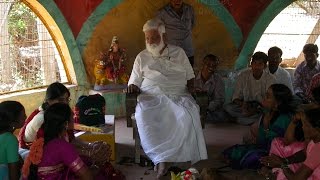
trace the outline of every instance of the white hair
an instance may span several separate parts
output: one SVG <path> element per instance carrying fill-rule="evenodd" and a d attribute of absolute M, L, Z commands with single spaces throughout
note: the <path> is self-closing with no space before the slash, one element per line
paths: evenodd
<path fill-rule="evenodd" d="M 143 32 L 145 32 L 151 30 L 159 30 L 157 31 L 161 34 L 165 33 L 165 26 L 163 22 L 159 19 L 158 18 L 154 18 L 149 20 L 144 24 L 143 28 Z"/>

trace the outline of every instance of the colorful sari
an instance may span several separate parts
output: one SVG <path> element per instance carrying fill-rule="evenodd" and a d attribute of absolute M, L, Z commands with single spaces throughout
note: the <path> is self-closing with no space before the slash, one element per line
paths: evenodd
<path fill-rule="evenodd" d="M 274 154 L 279 156 L 283 158 L 288 157 L 306 148 L 307 148 L 307 152 L 306 150 L 307 155 L 307 159 L 315 159 L 317 158 L 308 157 L 312 153 L 310 153 L 313 147 L 315 147 L 315 144 L 312 140 L 307 147 L 305 142 L 295 142 L 291 144 L 286 146 L 284 143 L 284 139 L 282 138 L 275 138 L 272 142 L 271 148 L 270 150 L 270 154 Z M 287 180 L 287 179 L 283 172 L 281 168 L 273 168 L 272 171 L 276 174 L 277 180 Z M 314 170 L 312 175 L 307 179 L 309 180 L 319 180 L 320 178 L 320 167 L 316 167 L 318 168 L 312 169 Z M 293 164 L 290 164 L 289 167 L 293 172 L 297 172 L 297 171 L 301 166 L 304 163 L 297 163 Z M 317 152 L 320 150 L 316 150 Z M 320 163 L 319 161 L 318 164 Z"/>
<path fill-rule="evenodd" d="M 255 144 L 251 144 L 235 145 L 230 147 L 223 151 L 223 154 L 226 159 L 230 161 L 230 166 L 235 169 L 241 169 L 245 168 L 252 169 L 257 169 L 261 168 L 260 157 L 267 156 L 270 149 L 271 143 L 274 138 L 279 137 L 283 137 L 288 126 L 290 122 L 290 116 L 287 114 L 280 114 L 270 125 L 268 130 L 265 130 L 264 126 L 262 121 L 263 117 L 260 118 L 257 139 Z"/>
<path fill-rule="evenodd" d="M 303 150 L 306 147 L 304 142 L 296 142 L 292 143 L 289 145 L 285 145 L 284 142 L 284 138 L 276 138 L 272 141 L 269 155 L 274 154 L 283 158 L 286 157 L 288 157 L 294 154 L 299 151 Z M 272 170 L 277 176 L 277 180 L 285 180 L 287 179 L 283 173 L 281 168 L 273 168 Z M 299 169 L 302 163 L 296 163 L 294 164 L 290 164 L 289 166 L 292 171 L 295 172 Z"/>
<path fill-rule="evenodd" d="M 20 129 L 18 137 L 19 143 L 19 147 L 25 149 L 29 149 L 32 144 L 32 142 L 27 142 L 24 140 L 25 138 L 26 129 L 28 125 L 31 121 L 35 121 L 39 119 L 35 119 L 35 115 L 36 116 L 42 111 L 43 111 L 42 107 L 39 107 L 39 108 L 33 111 L 30 116 L 26 119 L 24 124 L 22 128 Z M 69 123 L 69 126 L 67 131 L 70 142 L 75 138 L 73 131 L 73 129 L 74 123 L 72 122 L 73 123 Z M 37 132 L 37 136 L 38 138 L 43 137 L 43 130 L 40 128 Z M 42 118 L 43 120 L 43 116 L 42 114 Z M 35 129 L 37 128 L 32 128 Z"/>
<path fill-rule="evenodd" d="M 24 124 L 22 128 L 20 129 L 18 137 L 19 143 L 19 147 L 25 149 L 29 149 L 31 145 L 31 143 L 24 142 L 26 141 L 24 139 L 26 128 L 30 121 L 34 119 L 33 118 L 41 111 L 38 109 L 37 109 L 33 111 L 30 116 L 26 119 Z"/>
<path fill-rule="evenodd" d="M 71 180 L 76 179 L 76 173 L 82 168 L 86 166 L 78 154 L 74 146 L 62 139 L 56 139 L 52 140 L 45 145 L 43 149 L 43 156 L 41 161 L 38 165 L 38 172 L 37 174 L 39 179 L 53 180 L 54 179 L 66 179 Z"/>
<path fill-rule="evenodd" d="M 54 180 L 74 180 L 79 178 L 76 175 L 78 171 L 82 168 L 86 166 L 91 166 L 92 164 L 87 157 L 80 157 L 73 145 L 69 143 L 63 139 L 57 138 L 52 140 L 45 145 L 43 149 L 43 155 L 41 161 L 38 165 L 38 172 L 37 174 L 39 179 Z M 119 171 L 113 168 L 112 164 L 107 161 L 104 165 L 99 167 L 98 172 L 94 177 L 94 179 L 99 180 L 103 180 L 107 179 L 112 180 L 124 180 L 125 176 Z"/>

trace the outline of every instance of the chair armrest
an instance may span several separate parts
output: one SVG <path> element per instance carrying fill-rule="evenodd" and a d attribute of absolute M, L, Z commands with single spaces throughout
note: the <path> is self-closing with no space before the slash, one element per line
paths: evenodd
<path fill-rule="evenodd" d="M 207 110 L 209 103 L 207 92 L 195 92 L 197 93 L 193 93 L 195 94 L 193 95 L 196 101 L 200 108 L 200 118 L 203 129 L 205 126 L 205 120 L 207 112 Z"/>
<path fill-rule="evenodd" d="M 131 127 L 133 126 L 131 117 L 134 112 L 135 114 L 135 110 L 137 103 L 137 98 L 138 94 L 136 93 L 126 93 L 126 115 L 127 123 L 127 127 Z"/>

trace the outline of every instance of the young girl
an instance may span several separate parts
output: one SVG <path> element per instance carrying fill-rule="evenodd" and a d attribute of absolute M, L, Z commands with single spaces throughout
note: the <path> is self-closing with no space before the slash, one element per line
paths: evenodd
<path fill-rule="evenodd" d="M 74 179 L 78 178 L 83 179 L 92 179 L 92 175 L 87 167 L 81 159 L 79 155 L 73 145 L 68 142 L 67 133 L 68 125 L 72 117 L 71 109 L 67 104 L 59 103 L 55 103 L 47 108 L 47 109 L 44 113 L 44 121 L 42 125 L 44 132 L 44 137 L 39 138 L 33 142 L 30 148 L 30 152 L 24 163 L 22 171 L 23 171 L 23 177 L 27 179 L 44 179 L 48 180 L 53 179 Z"/>
<path fill-rule="evenodd" d="M 1 144 L 0 149 L 0 165 L 2 170 L 0 170 L 0 179 L 18 180 L 20 176 L 20 170 L 21 166 L 20 159 L 18 152 L 18 143 L 17 139 L 13 134 L 14 130 L 22 127 L 23 123 L 26 118 L 25 110 L 22 104 L 18 102 L 14 101 L 5 101 L 0 104 L 0 140 Z"/>
<path fill-rule="evenodd" d="M 48 86 L 46 93 L 45 101 L 40 108 L 36 110 L 29 116 L 20 132 L 19 137 L 20 146 L 23 148 L 29 149 L 30 144 L 31 144 L 38 138 L 44 137 L 45 129 L 41 128 L 43 124 L 45 111 L 55 104 L 60 103 L 67 105 L 69 109 L 70 92 L 62 83 L 56 82 Z M 74 125 L 73 118 L 68 125 L 67 133 L 68 135 L 67 137 L 70 143 L 76 148 L 82 159 L 88 166 L 98 165 L 103 170 L 104 174 L 109 174 L 114 171 L 113 167 L 109 162 L 109 160 L 111 153 L 110 145 L 100 141 L 98 141 L 91 143 L 87 143 L 80 140 L 74 138 L 73 129 L 73 123 Z M 105 171 L 106 167 L 111 168 L 112 170 L 106 170 Z"/>
<path fill-rule="evenodd" d="M 49 85 L 46 92 L 46 96 L 43 104 L 37 109 L 33 112 L 31 114 L 26 120 L 24 125 L 21 129 L 19 135 L 19 144 L 21 148 L 28 149 L 33 141 L 36 139 L 38 131 L 40 128 L 43 122 L 43 118 L 44 110 L 45 110 L 51 105 L 57 103 L 64 103 L 68 104 L 69 102 L 70 93 L 68 89 L 62 84 L 58 82 L 56 82 Z M 74 136 L 72 131 L 70 131 L 70 139 L 74 138 Z"/>

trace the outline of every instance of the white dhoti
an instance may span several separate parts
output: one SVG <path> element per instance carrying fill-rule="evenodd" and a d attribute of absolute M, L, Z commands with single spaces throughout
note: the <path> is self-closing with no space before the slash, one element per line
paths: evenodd
<path fill-rule="evenodd" d="M 186 89 L 187 81 L 194 78 L 194 72 L 185 53 L 180 47 L 167 45 L 161 56 L 155 57 L 149 52 L 146 49 L 137 55 L 129 81 L 127 85 L 133 84 L 139 87 L 142 93 L 138 97 L 138 103 L 136 109 L 135 115 L 142 146 L 148 157 L 156 164 L 163 162 L 185 162 L 190 161 L 194 163 L 202 159 L 207 159 L 207 153 L 199 115 L 199 107 L 190 94 L 188 94 Z"/>
<path fill-rule="evenodd" d="M 146 154 L 153 162 L 155 164 L 162 162 L 184 162 L 191 161 L 192 164 L 202 159 L 207 159 L 207 153 L 199 115 L 199 108 L 195 101 L 191 95 L 140 95 L 138 98 L 138 103 L 135 115 L 142 146 Z"/>

